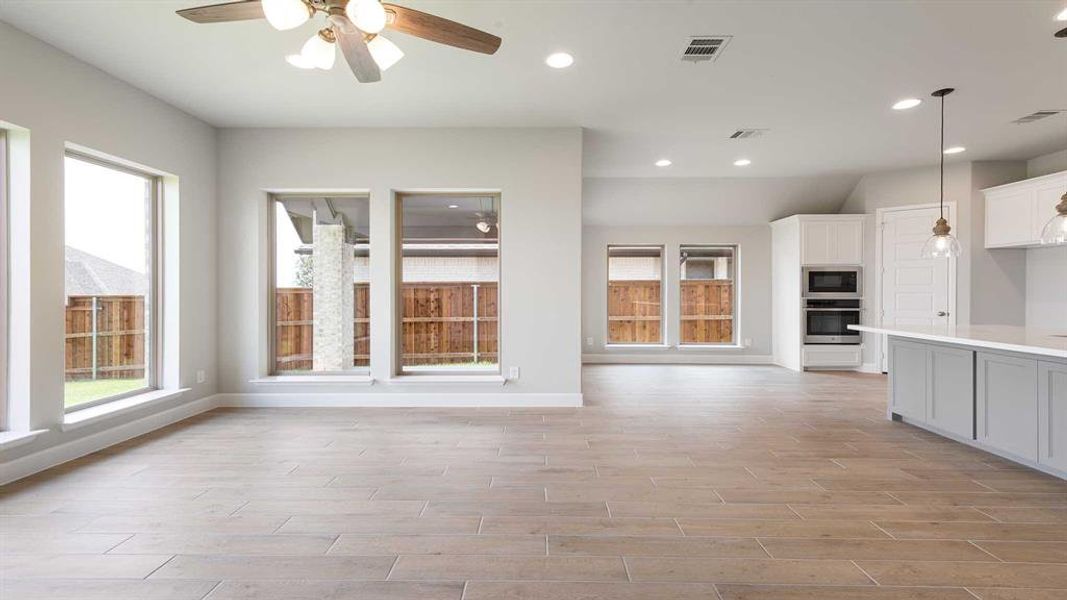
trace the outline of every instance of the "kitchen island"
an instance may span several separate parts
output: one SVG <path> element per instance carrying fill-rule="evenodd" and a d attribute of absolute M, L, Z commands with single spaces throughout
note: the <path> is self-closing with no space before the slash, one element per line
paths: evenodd
<path fill-rule="evenodd" d="M 1014 326 L 986 325 L 945 327 L 909 326 L 880 327 L 853 325 L 849 329 L 888 336 L 888 359 L 889 381 L 888 416 L 1054 475 L 1067 479 L 1067 332 L 1054 332 Z"/>

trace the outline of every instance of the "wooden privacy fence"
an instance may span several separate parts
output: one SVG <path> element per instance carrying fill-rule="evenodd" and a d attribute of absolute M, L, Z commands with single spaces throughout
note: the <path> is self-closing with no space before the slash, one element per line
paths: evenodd
<path fill-rule="evenodd" d="M 608 343 L 662 343 L 662 299 L 660 282 L 645 280 L 617 280 L 608 282 Z M 690 280 L 681 282 L 680 307 L 680 342 L 687 344 L 714 343 L 729 343 L 733 341 L 733 283 L 728 280 Z"/>
<path fill-rule="evenodd" d="M 498 358 L 498 329 L 497 284 L 464 282 L 436 283 L 405 283 L 402 288 L 402 361 L 405 366 L 496 362 Z M 297 371 L 312 369 L 314 306 L 312 288 L 279 288 L 276 293 L 276 318 L 275 367 L 277 371 Z M 354 309 L 354 366 L 367 366 L 369 362 L 369 289 L 367 283 L 356 283 Z"/>
<path fill-rule="evenodd" d="M 118 296 L 70 296 L 67 300 L 65 322 L 65 380 L 70 381 L 97 379 L 114 379 L 143 378 L 145 374 L 145 313 L 143 296 L 122 295 Z"/>

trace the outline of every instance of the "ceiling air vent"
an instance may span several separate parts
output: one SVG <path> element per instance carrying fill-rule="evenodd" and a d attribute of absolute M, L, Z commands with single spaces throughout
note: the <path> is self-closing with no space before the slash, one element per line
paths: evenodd
<path fill-rule="evenodd" d="M 1062 113 L 1067 112 L 1067 110 L 1061 109 L 1059 110 L 1041 110 L 1015 120 L 1011 123 L 1018 124 L 1025 124 Z"/>
<path fill-rule="evenodd" d="M 759 137 L 763 135 L 767 130 L 765 129 L 738 129 L 728 137 L 731 139 L 743 139 Z"/>
<path fill-rule="evenodd" d="M 722 53 L 732 36 L 692 36 L 681 57 L 683 61 L 695 62 L 713 61 Z"/>

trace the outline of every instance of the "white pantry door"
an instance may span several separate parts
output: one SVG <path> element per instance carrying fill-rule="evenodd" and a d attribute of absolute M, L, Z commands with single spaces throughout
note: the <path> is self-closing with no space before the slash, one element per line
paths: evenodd
<path fill-rule="evenodd" d="M 881 304 L 880 324 L 889 328 L 895 325 L 955 325 L 956 271 L 956 259 L 924 259 L 921 255 L 922 247 L 932 234 L 931 230 L 939 215 L 938 207 L 919 207 L 907 209 L 882 211 L 881 251 L 882 269 L 880 274 Z M 881 336 L 881 370 L 887 371 L 887 347 L 886 336 Z M 945 205 L 945 216 L 951 224 L 955 224 L 954 205 Z"/>

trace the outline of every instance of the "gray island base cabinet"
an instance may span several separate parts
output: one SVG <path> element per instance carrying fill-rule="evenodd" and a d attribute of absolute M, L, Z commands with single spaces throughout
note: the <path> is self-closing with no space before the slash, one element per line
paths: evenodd
<path fill-rule="evenodd" d="M 888 345 L 889 383 L 888 417 L 906 422 L 1067 480 L 1067 359 L 1058 355 L 1034 354 L 985 348 L 981 346 L 903 337 L 889 333 Z"/>

